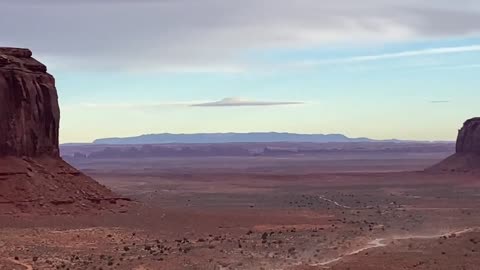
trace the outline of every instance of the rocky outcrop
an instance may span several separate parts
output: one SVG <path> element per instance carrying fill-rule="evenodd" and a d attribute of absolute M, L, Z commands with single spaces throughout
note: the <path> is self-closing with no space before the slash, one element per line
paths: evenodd
<path fill-rule="evenodd" d="M 463 126 L 459 131 L 456 147 L 456 153 L 469 153 L 480 154 L 480 117 L 476 117 L 478 118 L 473 118 L 466 121 Z"/>
<path fill-rule="evenodd" d="M 128 199 L 120 198 L 108 189 L 72 167 L 60 158 L 58 137 L 60 114 L 57 94 L 54 77 L 47 73 L 47 68 L 32 57 L 31 51 L 27 49 L 5 48 L 0 48 L 0 214 L 16 212 L 50 213 L 74 213 L 78 211 L 107 208 L 119 208 Z"/>
<path fill-rule="evenodd" d="M 456 153 L 433 167 L 428 169 L 429 171 L 456 172 L 480 172 L 480 117 L 467 120 L 459 131 L 456 144 Z"/>
<path fill-rule="evenodd" d="M 0 48 L 0 156 L 23 156 L 34 157 L 44 155 L 55 157 L 59 157 L 58 140 L 58 135 L 60 115 L 54 77 L 47 73 L 47 67 L 34 59 L 30 50 L 13 48 Z"/>

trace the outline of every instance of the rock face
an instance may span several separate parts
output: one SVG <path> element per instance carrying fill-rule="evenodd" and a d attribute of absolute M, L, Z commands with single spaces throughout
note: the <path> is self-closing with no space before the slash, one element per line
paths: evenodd
<path fill-rule="evenodd" d="M 466 121 L 463 126 L 460 130 L 458 135 L 456 147 L 456 153 L 469 153 L 480 154 L 480 117 L 476 117 L 478 118 L 473 118 Z"/>
<path fill-rule="evenodd" d="M 32 53 L 29 49 L 0 48 L 0 156 L 23 156 L 34 157 L 44 155 L 54 157 L 59 157 L 58 135 L 60 115 L 54 77 L 48 74 L 46 66 L 32 58 Z"/>
<path fill-rule="evenodd" d="M 467 120 L 459 131 L 456 144 L 456 153 L 433 167 L 428 169 L 429 171 L 444 172 L 480 172 L 480 117 Z"/>
<path fill-rule="evenodd" d="M 54 77 L 47 73 L 47 68 L 32 57 L 31 51 L 27 49 L 5 48 L 0 48 L 0 214 L 16 212 L 49 213 L 72 213 L 105 208 L 119 208 L 127 199 L 121 198 L 89 177 L 83 174 L 62 160 L 59 155 L 58 135 L 60 114 Z"/>

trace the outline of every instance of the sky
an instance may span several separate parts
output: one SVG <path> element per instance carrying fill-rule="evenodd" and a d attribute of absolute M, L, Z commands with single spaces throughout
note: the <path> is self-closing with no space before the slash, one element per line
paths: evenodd
<path fill-rule="evenodd" d="M 305 133 L 341 133 L 351 137 L 367 137 L 379 139 L 455 140 L 458 129 L 466 119 L 480 115 L 480 0 L 361 0 L 127 0 L 0 0 L 0 46 L 25 47 L 33 51 L 34 57 L 46 64 L 56 80 L 61 110 L 60 142 L 89 142 L 97 138 L 130 136 L 155 133 L 238 132 L 267 131 Z"/>

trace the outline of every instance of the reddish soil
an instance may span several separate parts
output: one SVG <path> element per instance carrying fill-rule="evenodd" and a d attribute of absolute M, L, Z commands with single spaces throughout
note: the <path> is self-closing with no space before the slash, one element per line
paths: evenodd
<path fill-rule="evenodd" d="M 120 196 L 115 194 L 89 177 L 80 172 L 62 160 L 57 158 L 43 157 L 34 158 L 0 157 L 0 214 L 50 214 L 67 213 L 72 214 L 86 211 L 116 208 L 118 211 L 122 211 L 122 205 L 126 206 L 127 201 Z M 115 207 L 110 206 L 115 203 Z"/>
<path fill-rule="evenodd" d="M 397 171 L 414 169 L 407 160 L 379 160 L 362 161 L 362 170 L 353 170 L 359 167 L 355 161 L 329 161 L 328 169 L 314 160 L 253 158 L 242 159 L 204 159 L 197 163 L 194 159 L 124 160 L 118 163 L 113 160 L 99 160 L 74 164 L 117 193 L 136 199 L 139 204 L 122 213 L 114 213 L 107 210 L 85 214 L 49 215 L 17 214 L 3 215 L 0 219 L 0 269 L 243 269 L 288 270 L 311 269 L 433 269 L 475 269 L 480 262 L 480 177 L 473 174 L 437 174 Z"/>

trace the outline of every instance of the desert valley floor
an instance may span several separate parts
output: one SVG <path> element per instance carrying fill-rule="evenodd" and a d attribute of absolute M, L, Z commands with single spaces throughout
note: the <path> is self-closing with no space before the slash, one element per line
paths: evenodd
<path fill-rule="evenodd" d="M 444 156 L 423 158 L 387 158 L 332 160 L 317 158 L 249 157 L 233 158 L 168 158 L 160 159 L 75 161 L 75 166 L 118 193 L 133 198 L 137 203 L 125 210 L 111 211 L 107 210 L 84 214 L 64 214 L 53 217 L 28 213 L 15 213 L 0 216 L 0 269 L 10 270 L 53 269 L 153 269 L 179 270 L 262 269 L 266 270 L 337 269 L 395 270 L 399 269 L 470 270 L 479 269 L 480 261 L 480 177 L 467 173 L 428 173 L 420 171 L 440 160 Z"/>

